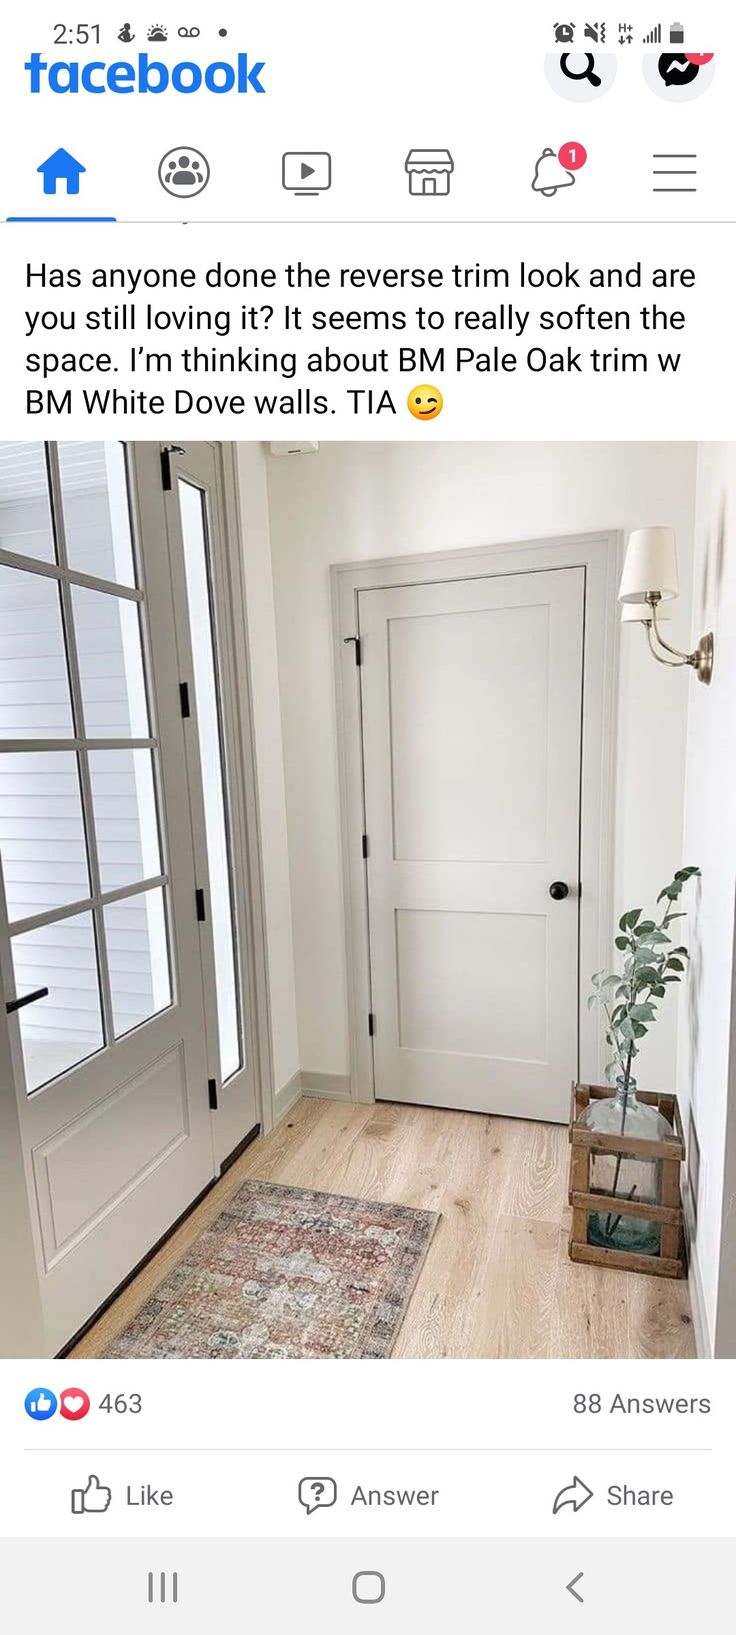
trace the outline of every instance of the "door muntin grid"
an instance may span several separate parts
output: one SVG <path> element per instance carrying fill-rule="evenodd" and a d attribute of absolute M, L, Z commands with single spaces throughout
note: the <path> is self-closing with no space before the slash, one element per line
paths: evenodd
<path fill-rule="evenodd" d="M 20 732 L 0 737 L 0 862 L 12 876 L 11 905 L 24 892 L 23 869 L 29 876 L 23 915 L 6 911 L 17 999 L 43 985 L 50 995 L 16 1012 L 28 1094 L 49 1086 L 63 1074 L 168 1008 L 174 999 L 169 887 L 163 831 L 159 755 L 150 685 L 144 595 L 124 447 L 96 445 L 93 458 L 77 443 L 61 462 L 57 444 L 46 447 L 46 495 L 37 492 L 42 462 L 22 460 L 15 493 L 13 451 L 24 445 L 0 445 L 0 537 L 31 539 L 45 502 L 52 520 L 56 557 L 21 554 L 0 545 L 0 569 L 15 598 L 14 574 L 25 575 L 24 584 L 45 582 L 59 599 L 65 675 L 60 676 L 58 641 L 47 678 L 50 697 L 69 694 L 71 719 L 64 735 L 42 731 L 44 687 L 35 687 L 32 738 Z M 4 617 L 0 599 L 0 696 L 4 683 L 11 688 L 6 718 L 47 665 L 34 624 Z M 107 515 L 106 498 L 98 489 L 114 473 L 115 550 L 106 536 L 98 550 L 92 527 L 85 532 L 85 568 L 70 566 L 65 529 L 65 482 L 74 481 L 74 513 L 79 534 L 85 530 L 84 483 L 90 484 L 90 517 Z M 78 800 L 74 811 L 53 801 L 50 776 L 61 755 L 76 772 Z M 18 771 L 31 754 L 37 781 L 35 811 L 24 836 L 23 784 Z M 43 904 L 44 881 L 53 886 L 53 870 L 72 876 L 61 903 Z M 121 563 L 121 582 L 85 571 L 98 560 L 112 574 Z M 21 526 L 24 503 L 33 505 L 28 529 Z M 44 766 L 49 765 L 49 796 L 44 813 Z M 72 893 L 75 867 L 82 881 L 78 897 Z M 126 505 L 121 499 L 121 471 L 125 471 Z"/>

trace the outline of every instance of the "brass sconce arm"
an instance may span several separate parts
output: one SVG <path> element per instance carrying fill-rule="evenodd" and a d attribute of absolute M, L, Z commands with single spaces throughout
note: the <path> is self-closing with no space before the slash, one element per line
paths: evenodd
<path fill-rule="evenodd" d="M 655 643 L 652 625 L 652 620 L 644 621 L 647 632 L 648 642 L 649 648 L 655 660 L 666 667 L 671 668 L 681 667 L 689 662 L 686 656 L 680 656 L 672 659 L 665 657 L 663 653 L 659 651 Z"/>
<path fill-rule="evenodd" d="M 668 667 L 690 666 L 694 668 L 700 681 L 709 686 L 712 677 L 714 656 L 714 639 L 711 632 L 703 636 L 692 653 L 684 653 L 670 645 L 661 634 L 657 618 L 657 607 L 662 598 L 658 592 L 649 592 L 645 598 L 651 611 L 651 620 L 646 620 L 650 650 L 656 659 Z M 655 644 L 655 638 L 659 646 L 659 651 Z M 673 655 L 669 659 L 664 654 Z"/>

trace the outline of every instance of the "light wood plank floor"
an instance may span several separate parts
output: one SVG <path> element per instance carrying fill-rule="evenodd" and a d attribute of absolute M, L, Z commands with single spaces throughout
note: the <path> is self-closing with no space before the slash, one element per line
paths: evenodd
<path fill-rule="evenodd" d="M 566 1200 L 568 1141 L 566 1128 L 476 1115 L 386 1104 L 362 1107 L 327 1100 L 304 1099 L 270 1136 L 254 1143 L 71 1354 L 90 1358 L 101 1354 L 247 1177 L 436 1209 L 442 1216 L 393 1353 L 400 1358 L 671 1358 L 695 1356 L 687 1284 L 571 1264 L 567 1256 L 569 1213 Z"/>

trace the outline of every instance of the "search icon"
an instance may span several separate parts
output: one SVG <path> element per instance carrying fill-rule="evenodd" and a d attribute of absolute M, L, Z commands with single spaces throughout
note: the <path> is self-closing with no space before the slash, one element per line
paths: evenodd
<path fill-rule="evenodd" d="M 600 76 L 595 73 L 595 56 L 590 53 L 584 53 L 586 65 L 582 72 L 573 72 L 569 66 L 569 53 L 563 53 L 560 59 L 560 68 L 565 77 L 574 81 L 586 81 L 596 89 L 601 87 L 602 83 Z"/>

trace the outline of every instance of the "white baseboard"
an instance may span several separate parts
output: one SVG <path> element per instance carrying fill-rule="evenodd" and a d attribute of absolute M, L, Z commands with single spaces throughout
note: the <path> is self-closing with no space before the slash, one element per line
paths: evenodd
<path fill-rule="evenodd" d="M 274 1127 L 282 1121 L 294 1107 L 301 1097 L 328 1099 L 351 1102 L 352 1098 L 350 1077 L 346 1075 L 336 1075 L 298 1070 L 274 1095 Z"/>
<path fill-rule="evenodd" d="M 706 1316 L 706 1312 L 699 1266 L 697 1256 L 693 1251 L 692 1241 L 688 1241 L 688 1282 L 696 1351 L 698 1359 L 711 1359 L 714 1354 Z"/>
<path fill-rule="evenodd" d="M 274 1097 L 274 1125 L 278 1124 L 292 1109 L 301 1097 L 303 1092 L 301 1071 L 297 1071 L 276 1093 Z"/>
<path fill-rule="evenodd" d="M 346 1075 L 327 1074 L 318 1072 L 302 1071 L 301 1076 L 301 1087 L 303 1096 L 331 1099 L 348 1102 L 352 1100 L 350 1076 Z"/>

